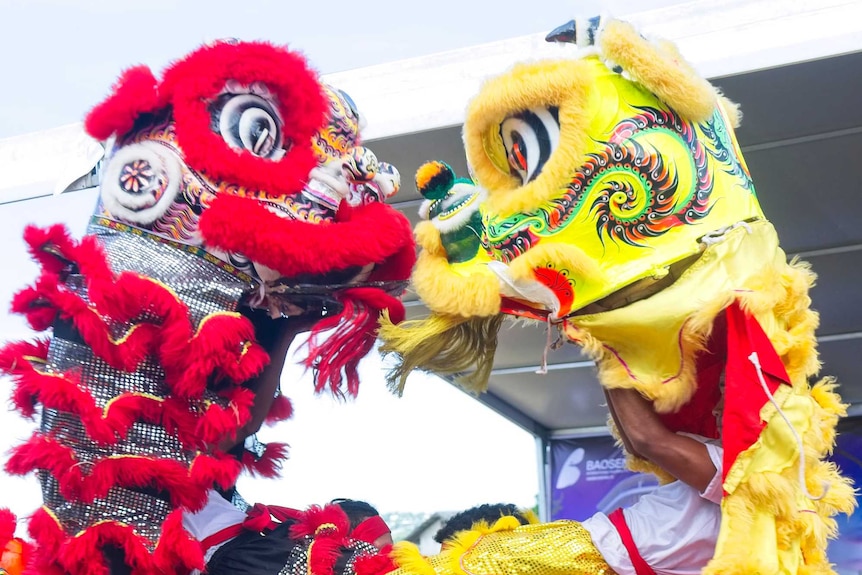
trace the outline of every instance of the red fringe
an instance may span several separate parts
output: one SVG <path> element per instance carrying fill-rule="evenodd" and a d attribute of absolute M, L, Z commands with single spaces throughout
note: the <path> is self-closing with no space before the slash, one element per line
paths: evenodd
<path fill-rule="evenodd" d="M 144 488 L 153 487 L 167 492 L 174 507 L 184 507 L 192 511 L 200 510 L 206 502 L 207 492 L 214 484 L 226 489 L 233 485 L 240 471 L 240 463 L 231 457 L 223 454 L 213 455 L 198 454 L 188 469 L 180 461 L 151 457 L 126 455 L 99 459 L 85 465 L 77 460 L 74 450 L 47 436 L 36 433 L 25 443 L 14 448 L 6 466 L 7 472 L 20 475 L 36 470 L 46 470 L 57 479 L 61 495 L 68 500 L 90 502 L 98 498 L 104 498 L 111 487 Z"/>
<path fill-rule="evenodd" d="M 117 442 L 117 435 L 125 432 L 131 423 L 122 428 L 111 424 L 123 422 L 103 418 L 102 411 L 96 404 L 92 395 L 83 390 L 75 374 L 57 375 L 40 372 L 31 366 L 28 371 L 17 376 L 17 383 L 12 395 L 12 401 L 22 414 L 32 416 L 37 401 L 47 407 L 77 415 L 84 425 L 90 438 L 101 444 L 111 444 Z"/>
<path fill-rule="evenodd" d="M 272 424 L 289 419 L 293 413 L 293 407 L 289 399 L 283 395 L 279 395 L 274 400 L 265 418 L 265 423 Z"/>
<path fill-rule="evenodd" d="M 352 288 L 335 295 L 345 306 L 340 314 L 322 319 L 314 327 L 308 340 L 309 353 L 303 364 L 307 367 L 315 369 L 315 389 L 318 393 L 327 388 L 336 395 L 341 394 L 342 372 L 347 376 L 347 393 L 353 396 L 357 395 L 359 387 L 358 364 L 373 348 L 378 328 L 379 315 L 382 309 L 391 309 L 390 313 L 403 320 L 403 303 L 377 288 Z M 329 337 L 321 341 L 322 334 L 330 330 L 335 330 Z"/>
<path fill-rule="evenodd" d="M 148 67 L 142 65 L 130 68 L 124 71 L 113 87 L 113 93 L 105 100 L 90 111 L 86 117 L 84 124 L 86 132 L 98 140 L 105 140 L 113 134 L 121 135 L 127 132 L 132 128 L 137 117 L 142 113 L 153 110 L 159 105 L 159 100 L 156 79 Z"/>
<path fill-rule="evenodd" d="M 253 454 L 248 452 L 244 452 L 242 458 L 243 467 L 253 476 L 259 475 L 263 477 L 271 478 L 275 478 L 280 476 L 283 461 L 288 458 L 288 445 L 281 443 L 268 443 L 262 456 L 258 458 Z"/>
<path fill-rule="evenodd" d="M 302 221 L 290 221 L 273 214 L 260 203 L 227 195 L 219 195 L 201 216 L 199 227 L 208 244 L 228 251 L 239 252 L 289 277 L 305 274 L 321 274 L 354 266 L 362 266 L 372 263 L 380 264 L 403 250 L 415 250 L 409 220 L 390 206 L 376 202 L 351 210 L 351 219 L 328 224 L 314 224 Z M 411 272 L 410 267 L 399 270 L 404 273 L 395 279 L 406 280 Z M 399 256 L 400 267 L 406 262 L 405 256 Z M 255 230 L 255 233 L 242 233 L 243 230 Z"/>

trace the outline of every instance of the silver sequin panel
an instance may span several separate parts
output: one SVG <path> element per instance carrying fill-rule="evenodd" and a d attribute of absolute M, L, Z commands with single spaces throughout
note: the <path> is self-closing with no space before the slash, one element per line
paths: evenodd
<path fill-rule="evenodd" d="M 96 236 L 106 249 L 111 266 L 115 273 L 130 271 L 159 281 L 169 286 L 189 308 L 195 326 L 206 315 L 221 311 L 235 311 L 243 295 L 251 292 L 254 288 L 253 284 L 244 282 L 195 254 L 189 253 L 163 243 L 130 233 L 125 233 L 94 224 L 88 228 L 88 233 Z"/>
<path fill-rule="evenodd" d="M 157 280 L 169 286 L 188 307 L 194 328 L 210 313 L 236 311 L 243 296 L 253 287 L 197 256 L 146 238 L 93 225 L 90 230 L 105 246 L 112 269 L 116 272 L 131 271 Z M 111 489 L 105 498 L 87 504 L 65 500 L 60 494 L 56 480 L 47 473 L 41 472 L 44 504 L 55 513 L 67 533 L 73 534 L 100 521 L 111 520 L 128 524 L 147 539 L 151 552 L 159 538 L 163 521 L 171 509 L 169 503 L 151 495 L 116 487 Z M 132 372 L 120 372 L 95 356 L 92 350 L 85 345 L 54 337 L 50 345 L 46 371 L 56 373 L 77 370 L 82 384 L 102 409 L 113 398 L 125 392 L 135 392 L 164 397 L 167 392 L 162 368 L 150 356 Z M 77 416 L 51 409 L 43 409 L 41 430 L 74 449 L 79 463 L 84 466 L 97 459 L 113 455 L 141 455 L 171 459 L 189 464 L 195 454 L 160 426 L 141 422 L 135 422 L 124 440 L 109 446 L 100 445 L 90 440 Z M 86 300 L 87 292 L 84 277 L 72 275 L 65 286 Z M 132 326 L 116 323 L 108 326 L 113 336 L 120 336 Z M 204 399 L 226 405 L 227 401 L 208 391 Z"/>

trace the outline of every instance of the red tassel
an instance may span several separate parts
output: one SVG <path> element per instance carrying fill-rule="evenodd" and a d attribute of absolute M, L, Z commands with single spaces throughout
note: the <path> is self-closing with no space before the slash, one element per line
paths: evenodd
<path fill-rule="evenodd" d="M 328 387 L 332 393 L 341 395 L 342 371 L 347 379 L 347 393 L 354 396 L 358 393 L 359 384 L 358 367 L 360 360 L 368 354 L 373 347 L 377 335 L 379 314 L 382 309 L 392 309 L 397 317 L 399 309 L 403 311 L 402 303 L 378 288 L 352 288 L 335 295 L 345 305 L 340 315 L 324 318 L 315 325 L 308 340 L 309 352 L 307 357 L 303 362 L 305 366 L 316 369 L 315 378 L 315 389 L 319 392 Z M 336 331 L 325 340 L 319 341 L 322 333 L 332 329 Z"/>
<path fill-rule="evenodd" d="M 275 478 L 280 476 L 283 461 L 288 458 L 288 445 L 281 443 L 268 443 L 262 456 L 258 458 L 253 454 L 248 452 L 244 452 L 242 458 L 242 463 L 245 469 L 253 476 L 259 475 L 263 477 L 271 478 Z"/>
<path fill-rule="evenodd" d="M 279 395 L 274 400 L 266 416 L 265 421 L 268 424 L 272 424 L 289 419 L 293 413 L 293 408 L 289 399 L 283 395 Z"/>

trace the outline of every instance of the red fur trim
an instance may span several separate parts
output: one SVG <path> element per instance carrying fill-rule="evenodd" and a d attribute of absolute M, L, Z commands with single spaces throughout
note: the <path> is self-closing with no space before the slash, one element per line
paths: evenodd
<path fill-rule="evenodd" d="M 0 549 L 14 537 L 17 523 L 17 519 L 14 513 L 12 513 L 8 508 L 0 508 Z"/>
<path fill-rule="evenodd" d="M 31 328 L 35 331 L 44 331 L 53 325 L 57 315 L 57 310 L 46 299 L 40 288 L 44 289 L 43 285 L 38 281 L 36 286 L 25 288 L 14 294 L 10 309 L 12 313 L 24 315 Z"/>
<path fill-rule="evenodd" d="M 155 561 L 165 573 L 173 573 L 184 568 L 188 570 L 195 569 L 203 571 L 205 567 L 204 554 L 199 542 L 192 537 L 184 528 L 182 524 L 183 511 L 179 510 L 173 510 L 163 523 L 159 546 L 155 549 L 154 556 Z"/>
<path fill-rule="evenodd" d="M 31 417 L 35 412 L 36 403 L 79 416 L 90 439 L 105 444 L 112 444 L 125 437 L 132 424 L 139 421 L 163 425 L 187 447 L 194 449 L 202 449 L 224 437 L 233 435 L 248 421 L 254 400 L 253 391 L 236 386 L 225 393 L 230 402 L 224 407 L 218 404 L 190 405 L 189 401 L 176 398 L 163 398 L 128 392 L 113 398 L 104 409 L 98 407 L 92 395 L 86 391 L 75 373 L 48 374 L 35 369 L 27 359 L 46 356 L 45 341 L 35 345 L 24 343 L 10 344 L 0 350 L 0 370 L 13 374 L 16 384 L 12 394 L 13 403 L 25 417 Z"/>
<path fill-rule="evenodd" d="M 160 349 L 161 358 L 166 370 L 167 380 L 173 391 L 182 397 L 195 397 L 200 395 L 206 387 L 210 375 L 216 368 L 237 384 L 259 374 L 268 362 L 268 356 L 261 346 L 253 342 L 254 328 L 250 321 L 238 313 L 223 312 L 207 316 L 201 323 L 194 337 L 185 341 L 180 337 L 164 337 L 165 342 Z"/>
<path fill-rule="evenodd" d="M 10 343 L 0 349 L 0 373 L 5 373 L 12 376 L 16 384 L 11 397 L 13 403 L 24 417 L 31 418 L 35 413 L 35 404 L 32 393 L 28 390 L 22 389 L 21 381 L 34 371 L 30 360 L 43 361 L 47 358 L 48 348 L 48 342 L 44 340 L 38 340 L 34 342 L 18 342 Z"/>
<path fill-rule="evenodd" d="M 132 527 L 111 521 L 97 523 L 76 534 L 67 534 L 53 515 L 44 506 L 34 514 L 29 523 L 30 534 L 39 544 L 35 550 L 32 572 L 41 575 L 108 575 L 107 566 L 100 551 L 102 547 L 109 544 L 120 548 L 124 554 L 126 564 L 131 567 L 131 575 L 163 575 L 167 573 L 186 573 L 192 569 L 203 569 L 205 563 L 200 545 L 182 528 L 182 511 L 176 510 L 169 514 L 162 525 L 162 532 L 154 552 L 150 554 L 147 548 L 148 541 L 136 533 Z"/>
<path fill-rule="evenodd" d="M 308 572 L 317 575 L 334 575 L 334 571 L 335 565 L 341 555 L 343 544 L 338 541 L 325 538 L 315 538 L 313 544 L 309 547 Z"/>
<path fill-rule="evenodd" d="M 251 259 L 278 271 L 288 278 L 302 274 L 316 274 L 374 263 L 380 264 L 409 246 L 413 250 L 413 241 L 409 221 L 401 214 L 387 205 L 375 202 L 349 211 L 350 220 L 341 220 L 343 207 L 339 209 L 339 222 L 318 224 L 284 219 L 267 210 L 260 202 L 221 194 L 201 216 L 199 227 L 208 244 L 228 251 L 242 253 Z M 405 268 L 403 277 L 396 279 L 408 279 L 410 270 Z"/>
<path fill-rule="evenodd" d="M 274 400 L 266 416 L 265 421 L 268 424 L 272 424 L 289 419 L 293 413 L 293 407 L 289 399 L 283 395 L 278 395 Z"/>
<path fill-rule="evenodd" d="M 26 442 L 17 446 L 10 450 L 10 456 L 5 465 L 5 469 L 9 474 L 24 475 L 38 469 L 45 470 L 58 479 L 72 475 L 71 480 L 62 481 L 60 485 L 60 492 L 67 499 L 75 501 L 78 497 L 77 489 L 80 483 L 80 466 L 76 466 L 77 461 L 71 448 L 62 445 L 56 441 L 39 433 L 35 433 Z"/>
<path fill-rule="evenodd" d="M 127 430 L 131 422 L 123 428 L 113 425 L 116 421 L 109 421 L 103 417 L 103 412 L 96 404 L 92 395 L 83 389 L 78 377 L 74 374 L 59 375 L 43 373 L 30 366 L 29 370 L 16 377 L 17 383 L 12 395 L 13 404 L 26 416 L 32 416 L 37 400 L 46 407 L 74 414 L 80 418 L 86 429 L 87 433 L 94 441 L 104 444 L 116 443 L 118 434 Z"/>
<path fill-rule="evenodd" d="M 28 523 L 28 534 L 37 543 L 33 559 L 34 572 L 41 573 L 48 570 L 50 565 L 56 568 L 55 562 L 66 536 L 62 528 L 56 520 L 55 516 L 43 506 L 32 515 Z"/>
<path fill-rule="evenodd" d="M 84 124 L 86 132 L 98 140 L 105 140 L 113 134 L 124 134 L 131 129 L 138 115 L 155 109 L 158 104 L 157 80 L 148 67 L 142 65 L 127 69 L 121 75 L 113 87 L 113 93 L 105 100 L 92 109 L 86 117 Z"/>
<path fill-rule="evenodd" d="M 395 562 L 389 557 L 387 548 L 383 548 L 377 555 L 364 555 L 356 558 L 354 562 L 354 567 L 355 575 L 383 575 L 397 569 Z"/>
<path fill-rule="evenodd" d="M 16 311 L 26 312 L 36 328 L 46 328 L 53 322 L 57 309 L 65 317 L 70 317 L 83 339 L 96 355 L 116 369 L 131 371 L 158 345 L 159 357 L 166 371 L 166 380 L 176 394 L 185 398 L 200 397 L 215 370 L 238 384 L 260 372 L 269 360 L 265 351 L 254 342 L 254 328 L 249 320 L 236 313 L 219 313 L 206 317 L 195 334 L 190 323 L 187 306 L 169 289 L 151 279 L 125 271 L 114 278 L 110 271 L 105 255 L 94 239 L 88 236 L 76 246 L 59 227 L 48 230 L 29 228 L 28 238 L 35 254 L 47 254 L 44 246 L 52 245 L 51 253 L 59 253 L 68 261 L 76 263 L 87 279 L 91 305 L 61 285 L 52 265 L 59 256 L 41 260 L 47 268 L 33 289 L 23 291 L 16 301 Z M 105 317 L 118 322 L 136 321 L 145 311 L 155 318 L 153 323 L 139 323 L 117 342 L 112 339 Z"/>
<path fill-rule="evenodd" d="M 61 224 L 56 224 L 46 228 L 41 228 L 31 225 L 25 227 L 23 237 L 31 257 L 35 260 L 47 271 L 54 274 L 59 274 L 68 263 L 68 259 L 61 256 L 65 248 L 71 246 L 73 242 L 65 226 Z"/>
<path fill-rule="evenodd" d="M 274 478 L 279 476 L 282 468 L 282 461 L 288 458 L 288 445 L 281 443 L 268 443 L 263 454 L 260 458 L 249 452 L 244 452 L 242 458 L 242 463 L 245 469 L 253 476 L 258 475 L 269 478 Z"/>
<path fill-rule="evenodd" d="M 254 403 L 254 394 L 250 389 L 237 387 L 230 390 L 227 395 L 230 401 L 225 407 L 213 403 L 208 406 L 202 416 L 198 418 L 194 435 L 202 445 L 213 444 L 226 437 L 234 437 L 239 429 L 248 422 L 251 416 L 251 409 Z"/>
<path fill-rule="evenodd" d="M 299 55 L 263 42 L 221 43 L 200 48 L 172 66 L 164 72 L 160 90 L 173 106 L 177 138 L 189 165 L 218 180 L 240 182 L 251 188 L 263 189 L 273 194 L 297 192 L 316 162 L 311 147 L 312 136 L 325 124 L 327 104 L 316 76 Z M 274 95 L 283 124 L 283 139 L 290 147 L 284 157 L 277 161 L 260 158 L 247 151 L 238 151 L 231 148 L 212 130 L 209 105 L 224 89 L 230 79 L 247 86 L 256 83 L 264 83 Z"/>
<path fill-rule="evenodd" d="M 0 371 L 12 374 L 23 368 L 25 369 L 29 363 L 29 360 L 25 366 L 18 362 L 23 360 L 27 361 L 28 356 L 39 360 L 46 361 L 48 353 L 49 340 L 45 339 L 37 339 L 32 341 L 26 341 L 10 342 L 0 348 Z"/>
<path fill-rule="evenodd" d="M 134 488 L 152 487 L 168 492 L 173 506 L 186 508 L 193 511 L 201 509 L 206 502 L 207 490 L 214 484 L 227 488 L 233 484 L 240 471 L 240 463 L 226 455 L 211 455 L 199 454 L 188 469 L 180 461 L 150 457 L 125 455 L 98 459 L 85 466 L 79 463 L 72 448 L 61 444 L 52 438 L 36 433 L 25 443 L 14 448 L 6 466 L 8 472 L 21 475 L 36 470 L 46 470 L 57 479 L 61 493 L 66 499 L 88 502 L 105 497 L 109 489 L 115 486 Z"/>
<path fill-rule="evenodd" d="M 359 387 L 358 364 L 372 349 L 376 338 L 379 314 L 382 309 L 388 309 L 396 318 L 403 319 L 403 304 L 380 289 L 374 288 L 352 288 L 335 295 L 345 306 L 340 314 L 322 319 L 314 327 L 308 340 L 309 353 L 303 363 L 306 367 L 315 368 L 315 388 L 318 393 L 327 387 L 335 394 L 341 393 L 342 371 L 347 379 L 347 392 L 356 397 Z M 333 330 L 325 340 L 321 341 L 323 333 Z"/>
<path fill-rule="evenodd" d="M 289 535 L 296 540 L 308 536 L 312 536 L 316 539 L 322 537 L 342 540 L 349 533 L 350 525 L 349 519 L 342 508 L 334 504 L 328 504 L 324 507 L 314 505 L 309 507 L 306 511 L 299 514 L 295 523 L 290 528 Z"/>

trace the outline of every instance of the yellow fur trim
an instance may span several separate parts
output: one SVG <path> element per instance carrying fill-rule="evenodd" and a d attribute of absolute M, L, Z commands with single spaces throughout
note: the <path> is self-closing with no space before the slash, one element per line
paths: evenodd
<path fill-rule="evenodd" d="M 488 80 L 469 105 L 464 126 L 464 138 L 467 157 L 479 184 L 490 192 L 486 206 L 491 215 L 534 211 L 540 204 L 556 196 L 568 180 L 573 168 L 583 163 L 587 144 L 589 119 L 586 115 L 585 110 L 593 73 L 590 67 L 580 60 L 548 61 L 517 65 L 510 73 Z M 498 127 L 508 115 L 531 108 L 550 105 L 559 106 L 560 134 L 559 145 L 542 169 L 542 173 L 533 181 L 521 187 L 521 183 L 509 173 Z"/>
<path fill-rule="evenodd" d="M 834 383 L 827 379 L 817 383 L 810 391 L 806 383 L 801 382 L 792 388 L 782 387 L 776 395 L 777 400 L 801 434 L 806 457 L 805 480 L 807 490 L 817 497 L 823 495 L 822 499 L 814 501 L 806 498 L 798 482 L 798 450 L 785 422 L 770 403 L 763 408 L 762 417 L 768 421 L 767 428 L 754 445 L 741 455 L 731 470 L 732 474 L 739 476 L 739 468 L 759 458 L 759 469 L 749 471 L 722 503 L 722 523 L 715 557 L 704 572 L 708 575 L 735 573 L 811 573 L 834 574 L 826 556 L 827 540 L 836 535 L 836 524 L 832 516 L 838 513 L 851 513 L 855 506 L 855 493 L 848 479 L 841 476 L 834 464 L 822 459 L 831 451 L 834 440 L 834 427 L 845 408 L 834 391 Z M 775 434 L 781 434 L 780 449 L 791 448 L 790 460 L 782 463 L 777 460 L 769 469 L 770 451 L 776 448 Z M 807 411 L 793 419 L 794 403 Z M 750 553 L 751 548 L 759 550 L 756 554 Z"/>
<path fill-rule="evenodd" d="M 436 575 L 435 569 L 427 559 L 423 557 L 419 549 L 415 544 L 405 541 L 401 541 L 394 544 L 390 556 L 394 563 L 402 570 L 408 573 L 419 575 Z"/>
<path fill-rule="evenodd" d="M 718 102 L 724 114 L 733 128 L 738 128 L 742 125 L 743 114 L 740 107 L 737 103 L 731 101 L 723 95 L 719 93 L 718 96 Z"/>
<path fill-rule="evenodd" d="M 467 318 L 432 314 L 426 319 L 407 321 L 394 325 L 385 311 L 380 320 L 379 337 L 383 340 L 379 350 L 384 354 L 393 353 L 398 354 L 400 362 L 386 375 L 389 388 L 399 394 L 403 393 L 407 378 L 413 369 L 420 369 L 444 376 L 451 375 L 457 376 L 455 382 L 468 391 L 479 393 L 486 389 L 498 341 L 498 333 L 504 317 L 500 315 L 483 318 Z M 476 370 L 465 375 L 472 367 Z"/>
<path fill-rule="evenodd" d="M 440 232 L 430 221 L 422 221 L 417 224 L 414 229 L 414 236 L 419 247 L 426 252 L 432 255 L 445 257 L 446 253 L 442 243 Z"/>
<path fill-rule="evenodd" d="M 553 264 L 555 269 L 564 269 L 574 276 L 588 278 L 592 281 L 602 281 L 603 272 L 595 260 L 589 257 L 579 247 L 569 244 L 544 242 L 535 246 L 513 260 L 509 265 L 509 269 L 514 279 L 523 280 L 536 280 L 532 270 L 545 267 L 549 264 Z"/>
<path fill-rule="evenodd" d="M 461 275 L 454 271 L 444 255 L 435 254 L 423 250 L 419 254 L 412 278 L 412 284 L 419 297 L 435 313 L 465 317 L 485 317 L 499 314 L 501 301 L 499 281 L 487 268 L 482 267 L 468 275 Z"/>
<path fill-rule="evenodd" d="M 715 89 L 704 79 L 698 76 L 692 68 L 681 56 L 675 46 L 669 43 L 651 43 L 645 39 L 628 23 L 612 20 L 607 23 L 599 38 L 600 49 L 603 55 L 621 66 L 636 81 L 655 94 L 668 105 L 690 121 L 699 122 L 708 120 L 713 114 L 716 108 L 717 96 Z"/>

